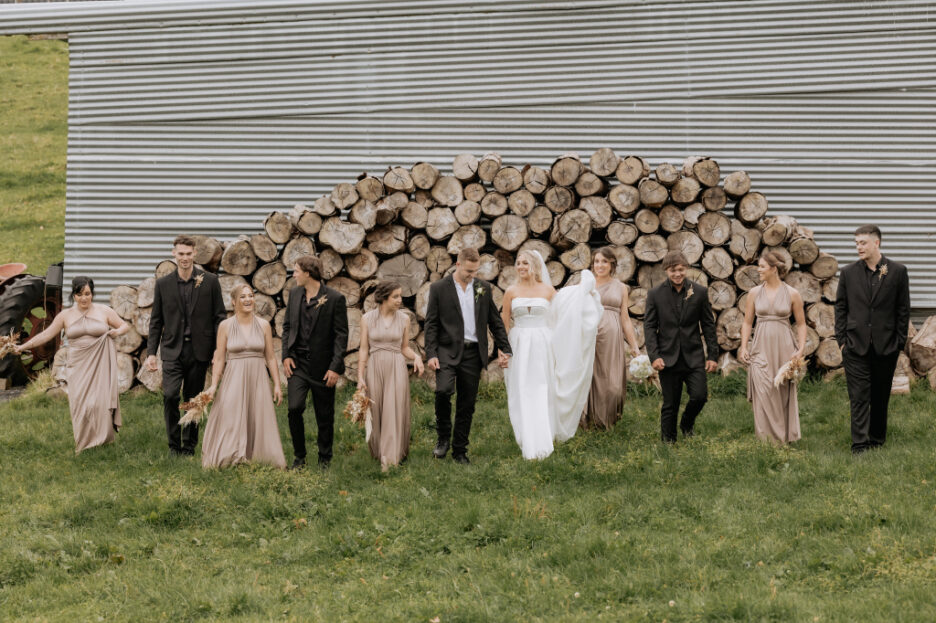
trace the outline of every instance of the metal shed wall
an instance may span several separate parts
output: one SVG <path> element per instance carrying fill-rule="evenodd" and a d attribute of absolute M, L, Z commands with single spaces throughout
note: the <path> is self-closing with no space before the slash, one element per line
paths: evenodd
<path fill-rule="evenodd" d="M 71 62 L 65 275 L 93 274 L 105 292 L 118 283 L 134 283 L 148 275 L 176 232 L 208 233 L 224 238 L 257 231 L 266 213 L 311 200 L 359 174 L 427 160 L 447 169 L 455 153 L 499 151 L 507 163 L 547 164 L 558 154 L 575 150 L 586 156 L 602 145 L 643 156 L 654 164 L 699 154 L 715 156 L 725 173 L 743 168 L 770 201 L 770 213 L 787 213 L 815 230 L 821 247 L 845 262 L 854 260 L 851 231 L 866 221 L 882 224 L 885 253 L 910 265 L 914 308 L 936 308 L 936 213 L 930 206 L 936 187 L 936 30 L 931 2 L 747 1 L 625 2 L 450 2 L 131 2 L 19 5 L 0 11 L 0 32 L 69 31 Z"/>

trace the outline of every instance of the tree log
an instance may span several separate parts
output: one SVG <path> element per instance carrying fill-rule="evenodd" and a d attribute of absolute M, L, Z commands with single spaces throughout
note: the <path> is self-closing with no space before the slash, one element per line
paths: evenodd
<path fill-rule="evenodd" d="M 341 272 L 344 266 L 344 261 L 341 255 L 331 249 L 323 249 L 318 255 L 321 265 L 321 277 L 326 280 L 333 278 Z"/>
<path fill-rule="evenodd" d="M 257 263 L 257 258 L 252 249 L 248 241 L 242 239 L 233 242 L 228 245 L 223 254 L 221 262 L 221 267 L 226 273 L 237 275 L 249 275 L 256 269 Z M 309 240 L 306 238 L 302 237 L 302 239 Z"/>
<path fill-rule="evenodd" d="M 523 187 L 523 177 L 519 170 L 511 166 L 507 166 L 501 168 L 494 177 L 493 184 L 494 189 L 502 194 L 507 195 Z"/>
<path fill-rule="evenodd" d="M 718 212 L 723 210 L 727 202 L 727 198 L 723 188 L 716 186 L 704 190 L 701 195 L 700 200 L 703 206 L 707 211 Z"/>
<path fill-rule="evenodd" d="M 645 288 L 637 286 L 637 287 L 630 288 L 628 295 L 628 311 L 633 316 L 643 316 L 646 310 L 646 303 L 648 292 Z"/>
<path fill-rule="evenodd" d="M 655 175 L 658 182 L 668 188 L 674 186 L 676 182 L 680 179 L 680 175 L 678 169 L 670 163 L 662 163 L 655 168 Z"/>
<path fill-rule="evenodd" d="M 699 217 L 707 211 L 701 203 L 692 203 L 683 210 L 684 225 L 689 228 L 695 228 L 697 225 Z"/>
<path fill-rule="evenodd" d="M 641 179 L 649 176 L 650 170 L 649 165 L 642 158 L 635 156 L 628 156 L 621 159 L 615 174 L 616 178 L 623 184 L 628 185 L 636 185 Z"/>
<path fill-rule="evenodd" d="M 652 263 L 662 261 L 668 250 L 668 245 L 666 239 L 659 235 L 643 235 L 638 238 L 634 246 L 634 253 L 636 258 L 642 262 Z"/>
<path fill-rule="evenodd" d="M 517 215 L 510 214 L 506 214 L 499 217 L 492 223 L 490 232 L 492 241 L 501 248 L 510 251 L 515 251 L 527 239 L 529 234 L 527 225 L 525 220 Z"/>
<path fill-rule="evenodd" d="M 518 275 L 516 269 L 513 265 L 508 266 L 502 266 L 497 282 L 497 287 L 504 291 L 505 291 L 512 285 L 518 281 Z"/>
<path fill-rule="evenodd" d="M 360 284 L 351 278 L 343 276 L 339 276 L 331 279 L 326 282 L 327 286 L 341 293 L 345 298 L 347 307 L 356 307 L 360 302 L 362 293 Z"/>
<path fill-rule="evenodd" d="M 395 281 L 401 284 L 403 297 L 414 296 L 422 284 L 426 282 L 428 274 L 426 262 L 417 260 L 408 254 L 404 253 L 382 262 L 378 269 L 377 274 L 378 279 Z"/>
<path fill-rule="evenodd" d="M 836 303 L 838 285 L 839 279 L 837 275 L 824 282 L 822 286 L 822 298 L 828 302 L 832 303 Z"/>
<path fill-rule="evenodd" d="M 606 193 L 606 185 L 603 179 L 599 177 L 593 172 L 585 170 L 575 183 L 574 187 L 577 194 L 581 197 L 587 197 Z"/>
<path fill-rule="evenodd" d="M 286 267 L 294 267 L 297 260 L 301 257 L 309 255 L 315 255 L 315 248 L 314 244 L 310 238 L 303 236 L 298 236 L 287 243 L 281 255 L 282 261 Z M 320 235 L 320 239 L 324 244 L 325 240 L 324 235 Z M 231 273 L 244 275 L 249 274 L 249 273 Z M 225 255 L 228 255 L 226 250 Z"/>
<path fill-rule="evenodd" d="M 281 292 L 288 278 L 286 266 L 281 262 L 277 261 L 262 266 L 254 273 L 251 282 L 254 289 L 264 294 L 271 295 L 275 295 Z"/>
<path fill-rule="evenodd" d="M 275 243 L 265 234 L 255 234 L 249 237 L 249 241 L 251 248 L 258 259 L 263 262 L 270 262 L 276 260 L 279 254 L 279 251 Z M 320 217 L 309 211 L 305 214 L 318 218 L 320 223 Z"/>
<path fill-rule="evenodd" d="M 471 182 L 477 179 L 477 175 L 479 163 L 478 159 L 472 154 L 466 153 L 456 155 L 454 159 L 452 168 L 453 174 L 460 182 Z"/>
<path fill-rule="evenodd" d="M 415 311 L 419 320 L 425 320 L 427 314 L 429 291 L 431 286 L 431 282 L 423 283 L 418 290 L 415 299 Z"/>
<path fill-rule="evenodd" d="M 755 228 L 747 228 L 740 221 L 734 220 L 730 223 L 731 235 L 729 249 L 734 256 L 740 259 L 742 263 L 751 263 L 757 256 L 759 251 L 761 240 L 761 233 Z"/>
<path fill-rule="evenodd" d="M 638 188 L 641 203 L 646 207 L 658 209 L 664 205 L 669 198 L 669 194 L 667 188 L 656 181 L 646 178 L 640 181 Z"/>
<path fill-rule="evenodd" d="M 461 184 L 458 179 L 452 176 L 441 176 L 434 185 L 431 191 L 431 196 L 439 205 L 449 207 L 455 207 L 464 200 L 463 190 Z"/>
<path fill-rule="evenodd" d="M 376 204 L 364 200 L 360 200 L 352 206 L 348 215 L 348 222 L 360 225 L 366 231 L 371 231 L 377 224 L 377 220 L 378 208 Z"/>
<path fill-rule="evenodd" d="M 425 262 L 428 271 L 436 274 L 443 275 L 454 263 L 452 258 L 447 251 L 445 247 L 439 246 L 433 246 L 430 250 Z"/>
<path fill-rule="evenodd" d="M 480 203 L 481 210 L 484 215 L 492 219 L 505 214 L 508 208 L 508 201 L 506 197 L 500 193 L 493 191 L 485 194 Z"/>
<path fill-rule="evenodd" d="M 701 191 L 700 183 L 695 178 L 687 177 L 679 180 L 674 184 L 671 190 L 671 196 L 673 203 L 681 206 L 685 206 L 695 202 Z"/>
<path fill-rule="evenodd" d="M 375 177 L 363 173 L 358 179 L 355 188 L 359 198 L 375 203 L 385 196 L 385 188 L 381 180 Z"/>
<path fill-rule="evenodd" d="M 638 285 L 648 291 L 657 286 L 665 282 L 667 278 L 666 274 L 660 263 L 653 264 L 644 264 L 638 269 L 637 278 Z"/>
<path fill-rule="evenodd" d="M 613 187 L 610 192 L 608 199 L 613 209 L 622 217 L 629 217 L 635 213 L 640 207 L 641 199 L 639 190 L 633 186 L 623 184 Z"/>
<path fill-rule="evenodd" d="M 551 233 L 550 242 L 562 249 L 566 249 L 579 243 L 587 243 L 591 236 L 592 224 L 588 213 L 582 210 L 574 209 L 561 214 L 557 219 Z"/>
<path fill-rule="evenodd" d="M 423 260 L 427 258 L 431 247 L 431 243 L 425 234 L 416 234 L 411 237 L 407 247 L 410 254 L 416 259 Z M 377 265 L 374 263 L 374 269 L 376 272 Z"/>
<path fill-rule="evenodd" d="M 749 193 L 751 186 L 751 181 L 749 175 L 743 171 L 738 171 L 730 174 L 725 178 L 723 187 L 726 194 L 733 199 L 738 199 Z"/>
<path fill-rule="evenodd" d="M 670 233 L 677 232 L 682 229 L 684 222 L 683 212 L 678 208 L 671 204 L 667 204 L 659 212 L 660 227 L 665 231 Z"/>
<path fill-rule="evenodd" d="M 533 194 L 529 191 L 525 189 L 520 189 L 510 194 L 507 200 L 508 206 L 513 213 L 522 217 L 527 217 L 536 205 L 536 200 Z"/>
<path fill-rule="evenodd" d="M 216 239 L 202 235 L 197 235 L 192 237 L 196 240 L 194 259 L 195 263 L 202 266 L 207 270 L 211 272 L 216 272 L 220 263 L 223 253 L 223 249 L 221 245 Z"/>
<path fill-rule="evenodd" d="M 428 218 L 426 227 L 426 231 L 429 237 L 434 240 L 439 241 L 446 239 L 458 229 L 459 225 L 452 210 L 447 207 L 432 208 L 428 214 Z"/>
<path fill-rule="evenodd" d="M 762 237 L 765 245 L 770 246 L 775 246 L 782 245 L 797 228 L 797 224 L 794 218 L 786 215 L 780 215 L 773 217 L 765 217 L 762 222 L 764 226 L 762 233 Z"/>
<path fill-rule="evenodd" d="M 482 183 L 469 183 L 464 188 L 464 196 L 465 200 L 474 201 L 480 204 L 488 191 L 485 188 Z"/>
<path fill-rule="evenodd" d="M 716 323 L 716 333 L 719 346 L 724 350 L 731 351 L 735 350 L 740 346 L 741 340 L 741 329 L 743 324 L 744 314 L 737 307 L 731 307 L 719 313 Z"/>
<path fill-rule="evenodd" d="M 767 213 L 768 205 L 767 199 L 760 193 L 756 192 L 749 192 L 740 199 L 736 205 L 734 214 L 737 218 L 748 225 L 754 225 Z"/>
<path fill-rule="evenodd" d="M 485 246 L 487 242 L 487 236 L 484 230 L 480 227 L 476 225 L 464 225 L 457 230 L 451 237 L 447 246 L 447 252 L 452 255 L 458 255 L 463 249 L 472 248 L 478 251 Z"/>
<path fill-rule="evenodd" d="M 439 170 L 434 166 L 427 162 L 420 162 L 413 166 L 410 173 L 414 186 L 421 189 L 430 190 L 438 179 L 439 175 Z"/>
<path fill-rule="evenodd" d="M 839 346 L 834 338 L 823 338 L 820 342 L 816 352 L 816 360 L 818 364 L 824 368 L 829 369 L 837 368 L 841 366 L 843 360 L 842 353 Z"/>
<path fill-rule="evenodd" d="M 122 353 L 132 354 L 138 350 L 143 345 L 143 338 L 131 323 L 127 332 L 114 338 L 115 346 L 118 351 Z"/>
<path fill-rule="evenodd" d="M 613 150 L 609 148 L 600 148 L 594 152 L 590 159 L 589 166 L 592 171 L 597 175 L 604 177 L 609 177 L 614 175 L 620 163 L 619 157 L 615 154 Z"/>
<path fill-rule="evenodd" d="M 705 252 L 702 258 L 702 266 L 705 271 L 714 278 L 723 280 L 731 277 L 734 271 L 734 266 L 731 257 L 727 251 L 720 247 L 712 247 Z"/>
<path fill-rule="evenodd" d="M 684 161 L 682 173 L 684 177 L 694 177 L 702 186 L 713 187 L 718 185 L 720 178 L 720 168 L 716 161 L 708 157 L 690 157 Z"/>
<path fill-rule="evenodd" d="M 349 275 L 354 279 L 362 283 L 375 275 L 379 265 L 379 261 L 375 253 L 368 249 L 362 249 L 359 253 L 348 256 L 345 260 L 345 267 Z M 425 244 L 425 250 L 428 255 L 429 243 L 425 236 L 420 235 Z M 413 241 L 411 239 L 410 248 L 412 252 Z M 421 258 L 416 259 L 424 259 L 425 255 Z"/>
<path fill-rule="evenodd" d="M 707 212 L 699 217 L 699 220 L 696 228 L 699 236 L 707 245 L 714 246 L 719 246 L 724 244 L 730 239 L 731 233 L 731 223 L 729 218 L 720 212 Z"/>
<path fill-rule="evenodd" d="M 339 210 L 343 210 L 355 204 L 360 199 L 354 185 L 349 183 L 339 183 L 333 188 L 331 195 L 332 202 Z"/>
<path fill-rule="evenodd" d="M 497 173 L 502 167 L 502 160 L 500 154 L 493 152 L 489 152 L 484 155 L 479 162 L 477 173 L 479 178 L 484 182 L 492 183 Z"/>
<path fill-rule="evenodd" d="M 572 187 L 584 171 L 584 166 L 579 158 L 577 154 L 565 154 L 555 160 L 551 167 L 550 174 L 554 184 L 564 187 Z"/>
<path fill-rule="evenodd" d="M 294 230 L 293 226 L 288 216 L 282 212 L 274 211 L 267 216 L 264 222 L 264 228 L 267 234 L 272 241 L 277 244 L 285 244 L 291 237 Z"/>
<path fill-rule="evenodd" d="M 295 277 L 289 277 L 282 291 L 282 296 L 284 305 L 288 305 L 289 302 L 290 292 L 297 287 L 297 283 Z"/>
<path fill-rule="evenodd" d="M 612 217 L 612 209 L 607 200 L 599 196 L 585 196 L 580 200 L 579 209 L 583 210 L 588 214 L 591 219 L 592 227 L 600 229 L 604 229 L 610 224 Z"/>
<path fill-rule="evenodd" d="M 549 230 L 553 223 L 553 214 L 545 205 L 537 205 L 530 213 L 527 217 L 527 222 L 531 232 L 536 235 L 543 234 Z"/>
<path fill-rule="evenodd" d="M 363 313 L 362 310 L 355 307 L 348 306 L 347 309 L 348 336 L 347 351 L 354 351 L 360 349 L 361 335 L 361 326 Z"/>
<path fill-rule="evenodd" d="M 478 222 L 481 215 L 481 206 L 475 202 L 466 200 L 460 203 L 454 210 L 455 217 L 459 224 L 464 225 L 470 225 Z"/>
<path fill-rule="evenodd" d="M 422 229 L 427 225 L 428 219 L 428 210 L 421 205 L 415 202 L 409 202 L 400 213 L 400 219 L 403 224 L 411 229 L 416 230 Z"/>
<path fill-rule="evenodd" d="M 936 316 L 930 316 L 926 320 L 920 330 L 909 340 L 908 349 L 908 353 L 911 362 L 914 368 L 924 374 L 928 373 L 936 367 Z"/>
<path fill-rule="evenodd" d="M 715 311 L 721 311 L 733 307 L 737 299 L 736 292 L 733 285 L 725 281 L 717 281 L 710 282 L 708 289 L 708 296 L 711 307 Z"/>
<path fill-rule="evenodd" d="M 172 260 L 163 260 L 157 264 L 154 273 L 156 279 L 158 279 L 177 270 L 177 264 Z"/>
<path fill-rule="evenodd" d="M 561 262 L 553 260 L 546 263 L 546 267 L 550 277 L 550 281 L 552 286 L 557 288 L 565 281 L 566 269 Z"/>
<path fill-rule="evenodd" d="M 748 292 L 755 286 L 759 284 L 760 280 L 756 265 L 744 265 L 737 268 L 734 274 L 734 281 L 738 288 L 744 292 Z M 739 307 L 741 303 L 739 299 Z"/>
<path fill-rule="evenodd" d="M 541 168 L 527 165 L 522 172 L 523 174 L 524 186 L 527 190 L 535 195 L 542 195 L 552 183 L 548 172 Z"/>
<path fill-rule="evenodd" d="M 553 212 L 557 214 L 561 214 L 573 208 L 575 203 L 573 193 L 567 188 L 559 186 L 551 186 L 545 191 L 543 199 L 545 205 Z"/>
<path fill-rule="evenodd" d="M 117 389 L 118 393 L 123 393 L 129 390 L 133 383 L 135 377 L 136 367 L 134 359 L 131 355 L 122 352 L 118 352 L 116 357 L 117 385 Z"/>
<path fill-rule="evenodd" d="M 257 316 L 266 320 L 271 323 L 275 317 L 276 309 L 276 304 L 273 298 L 262 293 L 254 293 L 254 311 Z"/>
<path fill-rule="evenodd" d="M 818 256 L 809 267 L 810 272 L 816 277 L 822 280 L 830 279 L 838 273 L 838 263 L 835 257 L 830 254 L 819 252 Z"/>
<path fill-rule="evenodd" d="M 413 192 L 416 187 L 413 179 L 409 171 L 402 167 L 393 167 L 388 169 L 384 175 L 383 180 L 384 187 L 389 191 L 400 191 L 408 194 Z"/>
<path fill-rule="evenodd" d="M 686 278 L 691 280 L 703 286 L 708 287 L 709 277 L 702 269 L 691 265 L 686 272 Z"/>
<path fill-rule="evenodd" d="M 389 226 L 379 227 L 366 234 L 367 248 L 379 256 L 392 256 L 402 252 L 406 247 L 406 239 L 407 229 L 401 225 L 393 225 Z"/>
<path fill-rule="evenodd" d="M 126 320 L 132 319 L 138 306 L 138 293 L 137 288 L 124 285 L 118 285 L 111 290 L 109 302 L 112 309 L 122 318 Z"/>
<path fill-rule="evenodd" d="M 421 205 L 428 210 L 429 209 L 438 205 L 432 195 L 431 190 L 429 191 L 421 189 L 417 189 L 413 194 L 412 201 Z"/>
<path fill-rule="evenodd" d="M 134 329 L 143 337 L 148 337 L 152 310 L 151 306 L 146 308 L 137 308 L 133 316 L 132 321 Z M 229 276 L 233 278 L 243 279 L 237 276 Z"/>
<path fill-rule="evenodd" d="M 630 248 L 624 246 L 622 247 L 615 247 L 613 250 L 617 260 L 614 277 L 623 282 L 627 282 L 632 279 L 636 271 L 637 263 L 636 258 L 633 252 Z"/>
<path fill-rule="evenodd" d="M 818 279 L 808 273 L 800 271 L 791 271 L 784 280 L 788 284 L 792 286 L 799 291 L 805 304 L 814 303 L 821 301 L 821 285 Z"/>
<path fill-rule="evenodd" d="M 580 243 L 560 255 L 560 262 L 571 271 L 575 272 L 583 270 L 590 267 L 591 263 L 591 251 L 588 244 Z"/>
<path fill-rule="evenodd" d="M 798 238 L 789 243 L 788 250 L 794 261 L 801 265 L 805 266 L 813 263 L 819 256 L 819 248 L 812 239 L 805 238 Z"/>
<path fill-rule="evenodd" d="M 609 226 L 606 233 L 606 240 L 613 245 L 622 246 L 631 244 L 638 238 L 639 231 L 634 224 L 622 221 L 614 221 Z"/>
<path fill-rule="evenodd" d="M 490 254 L 480 254 L 480 265 L 477 274 L 478 278 L 489 282 L 495 280 L 500 271 L 500 264 L 494 256 Z"/>
<path fill-rule="evenodd" d="M 652 234 L 659 230 L 660 226 L 660 219 L 658 215 L 653 209 L 643 208 L 637 212 L 634 218 L 634 222 L 638 230 L 644 234 Z"/>
<path fill-rule="evenodd" d="M 702 256 L 705 248 L 701 239 L 696 233 L 689 231 L 680 231 L 669 235 L 667 238 L 667 249 L 681 251 L 689 263 L 693 264 L 697 263 Z"/>
<path fill-rule="evenodd" d="M 556 252 L 554 248 L 545 241 L 536 239 L 527 239 L 519 248 L 517 252 L 529 250 L 534 250 L 538 252 L 545 261 L 552 260 Z M 513 262 L 511 259 L 511 265 Z"/>
<path fill-rule="evenodd" d="M 330 195 L 324 195 L 313 203 L 313 211 L 324 219 L 337 215 L 339 211 L 337 207 L 332 201 Z M 275 243 L 276 239 L 271 236 Z"/>
<path fill-rule="evenodd" d="M 298 204 L 290 211 L 289 216 L 294 228 L 304 235 L 315 235 L 320 231 L 323 220 L 321 216 L 304 205 Z M 265 236 L 269 241 L 275 245 L 269 237 Z"/>
<path fill-rule="evenodd" d="M 808 306 L 806 312 L 807 319 L 815 329 L 818 335 L 823 338 L 834 337 L 835 333 L 835 329 L 834 306 L 822 302 L 818 302 Z"/>
<path fill-rule="evenodd" d="M 331 248 L 343 255 L 354 254 L 360 251 L 364 242 L 366 233 L 364 227 L 359 224 L 342 222 L 338 217 L 331 217 L 324 222 L 318 238 L 322 244 Z M 286 259 L 284 250 L 284 263 L 288 266 L 292 266 Z"/>

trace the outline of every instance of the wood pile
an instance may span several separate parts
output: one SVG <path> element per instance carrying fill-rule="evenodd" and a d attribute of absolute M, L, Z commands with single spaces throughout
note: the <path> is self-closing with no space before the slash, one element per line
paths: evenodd
<path fill-rule="evenodd" d="M 814 366 L 830 371 L 842 365 L 841 354 L 834 337 L 834 307 L 838 267 L 837 259 L 819 249 L 812 232 L 788 216 L 768 214 L 768 198 L 753 189 L 750 177 L 742 170 L 723 176 L 715 159 L 692 156 L 681 163 L 652 166 L 642 158 L 601 148 L 586 160 L 573 153 L 561 155 L 548 167 L 506 164 L 497 153 L 457 155 L 446 172 L 424 161 L 407 167 L 390 167 L 381 175 L 362 174 L 356 181 L 342 183 L 312 203 L 267 215 L 259 232 L 226 242 L 198 235 L 195 261 L 207 270 L 218 272 L 227 310 L 232 310 L 229 294 L 237 284 L 250 283 L 256 292 L 258 313 L 272 322 L 278 347 L 295 259 L 313 253 L 322 259 L 324 280 L 347 297 L 350 332 L 347 379 L 355 380 L 361 315 L 375 306 L 369 287 L 379 279 L 394 279 L 402 284 L 415 349 L 422 354 L 428 285 L 453 270 L 456 253 L 466 247 L 477 247 L 482 254 L 480 277 L 491 282 L 498 305 L 505 289 L 517 279 L 513 264 L 518 250 L 536 249 L 545 257 L 554 287 L 577 283 L 580 271 L 590 266 L 593 249 L 613 245 L 618 258 L 616 277 L 630 287 L 630 312 L 643 347 L 643 318 L 648 290 L 666 280 L 660 261 L 669 249 L 680 249 L 692 264 L 688 277 L 708 287 L 722 353 L 721 370 L 736 369 L 746 293 L 759 282 L 755 263 L 765 249 L 779 252 L 790 270 L 785 281 L 798 289 L 806 305 L 808 332 L 807 357 Z M 119 340 L 118 348 L 130 361 L 122 366 L 138 371 L 144 354 L 155 278 L 174 269 L 171 259 L 158 264 L 155 275 L 134 287 L 121 285 L 111 293 L 111 305 L 135 327 Z M 158 389 L 160 374 L 141 370 L 136 378 L 150 389 Z M 503 378 L 494 363 L 485 374 L 487 379 Z"/>

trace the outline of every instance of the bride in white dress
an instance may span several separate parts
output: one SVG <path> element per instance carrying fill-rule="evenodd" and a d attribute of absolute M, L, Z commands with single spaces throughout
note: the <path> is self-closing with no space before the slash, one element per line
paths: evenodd
<path fill-rule="evenodd" d="M 557 291 L 552 287 L 543 259 L 537 251 L 520 251 L 515 264 L 520 280 L 506 290 L 503 301 L 502 316 L 506 327 L 513 325 L 508 335 L 513 354 L 505 373 L 509 417 L 523 457 L 527 459 L 542 459 L 552 454 L 554 441 L 565 441 L 574 435 L 589 393 L 592 375 L 596 332 L 602 309 L 593 274 L 587 270 L 582 272 L 580 283 Z"/>

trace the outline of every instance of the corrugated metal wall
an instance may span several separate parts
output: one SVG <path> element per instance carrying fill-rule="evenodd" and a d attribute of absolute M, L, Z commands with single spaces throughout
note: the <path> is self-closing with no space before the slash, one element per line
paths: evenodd
<path fill-rule="evenodd" d="M 885 253 L 910 265 L 914 308 L 936 308 L 936 210 L 930 209 L 936 185 L 936 33 L 932 2 L 712 1 L 615 3 L 591 2 L 331 2 L 133 2 L 71 3 L 51 12 L 35 5 L 1 13 L 0 32 L 69 31 L 71 61 L 66 273 L 92 273 L 104 287 L 139 281 L 166 252 L 173 234 L 183 231 L 229 237 L 258 230 L 265 213 L 309 201 L 358 174 L 428 160 L 446 169 L 456 153 L 499 151 L 507 162 L 545 164 L 566 150 L 588 154 L 602 145 L 646 157 L 654 164 L 701 153 L 717 158 L 724 172 L 744 168 L 769 199 L 771 212 L 791 214 L 816 231 L 821 246 L 844 262 L 854 259 L 851 231 L 868 220 L 883 225 Z"/>

